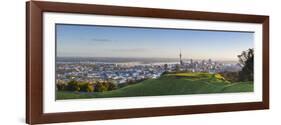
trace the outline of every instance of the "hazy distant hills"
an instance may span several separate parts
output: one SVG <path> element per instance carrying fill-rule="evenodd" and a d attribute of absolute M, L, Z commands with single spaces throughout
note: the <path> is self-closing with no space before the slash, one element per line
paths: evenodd
<path fill-rule="evenodd" d="M 138 62 L 143 64 L 156 63 L 171 63 L 175 62 L 175 63 L 179 62 L 179 59 L 177 58 L 142 58 L 136 57 L 138 58 L 118 57 L 57 57 L 56 60 L 56 62 L 97 62 L 114 63 L 123 63 Z M 225 60 L 227 61 L 219 61 L 217 62 L 228 63 L 238 63 L 235 61 L 229 61 Z M 185 61 L 191 60 L 189 59 L 182 59 Z M 195 59 L 194 61 L 196 61 Z"/>

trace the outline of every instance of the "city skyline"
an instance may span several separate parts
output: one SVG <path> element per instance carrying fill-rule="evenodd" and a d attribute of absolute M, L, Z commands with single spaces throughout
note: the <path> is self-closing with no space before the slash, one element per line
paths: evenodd
<path fill-rule="evenodd" d="M 186 30 L 178 29 L 163 29 L 147 28 L 125 27 L 118 27 L 86 25 L 73 25 L 57 24 L 56 27 L 57 57 L 109 57 L 132 58 L 179 58 L 180 50 L 182 55 L 182 59 L 204 59 L 227 60 L 237 61 L 238 60 L 237 56 L 243 51 L 253 47 L 253 32 L 240 32 L 218 31 L 193 30 L 185 29 Z"/>

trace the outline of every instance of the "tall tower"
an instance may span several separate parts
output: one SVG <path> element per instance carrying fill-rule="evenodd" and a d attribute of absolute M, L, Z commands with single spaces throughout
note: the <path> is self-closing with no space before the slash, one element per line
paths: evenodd
<path fill-rule="evenodd" d="M 182 59 L 181 48 L 180 51 L 180 55 L 179 53 L 180 61 L 180 65 L 182 65 L 183 64 Z"/>

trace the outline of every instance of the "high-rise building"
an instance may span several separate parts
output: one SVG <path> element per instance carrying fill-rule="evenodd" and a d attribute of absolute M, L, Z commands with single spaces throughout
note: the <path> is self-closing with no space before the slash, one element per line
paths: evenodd
<path fill-rule="evenodd" d="M 210 58 L 208 61 L 209 64 L 212 64 L 212 60 Z"/>
<path fill-rule="evenodd" d="M 180 61 L 180 65 L 183 65 L 182 59 L 181 48 L 180 50 L 180 55 L 179 53 Z"/>

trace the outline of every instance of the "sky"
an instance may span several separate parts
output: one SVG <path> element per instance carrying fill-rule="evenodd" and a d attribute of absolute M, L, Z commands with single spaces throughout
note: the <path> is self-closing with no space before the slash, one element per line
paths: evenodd
<path fill-rule="evenodd" d="M 237 60 L 237 56 L 243 51 L 254 47 L 254 33 L 250 32 L 239 32 L 213 31 L 201 30 L 179 29 L 165 29 L 133 27 L 118 27 L 106 26 L 82 25 L 56 24 L 56 40 L 57 56 L 60 57 L 137 57 L 144 58 L 142 57 L 155 58 L 179 58 L 179 54 L 181 50 L 183 60 L 184 59 L 204 59 L 227 60 Z"/>

